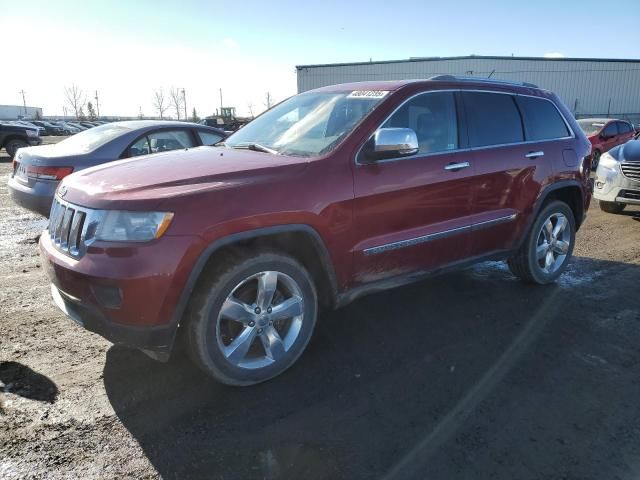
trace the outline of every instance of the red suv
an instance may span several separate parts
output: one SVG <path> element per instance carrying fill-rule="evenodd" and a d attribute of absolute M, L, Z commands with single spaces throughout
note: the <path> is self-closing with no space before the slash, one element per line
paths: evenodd
<path fill-rule="evenodd" d="M 154 154 L 144 158 L 119 161 L 72 174 L 61 183 L 40 246 L 51 280 L 55 303 L 76 322 L 116 343 L 137 347 L 159 360 L 166 359 L 179 338 L 198 365 L 215 378 L 231 385 L 249 385 L 269 379 L 291 366 L 304 350 L 312 334 L 320 307 L 338 307 L 366 293 L 398 286 L 435 273 L 487 259 L 506 259 L 513 274 L 530 283 L 552 283 L 566 267 L 591 197 L 588 158 L 591 146 L 574 119 L 556 96 L 533 85 L 444 76 L 423 80 L 359 83 L 330 86 L 294 96 L 272 108 L 217 146 Z"/>
<path fill-rule="evenodd" d="M 592 146 L 591 165 L 591 169 L 595 170 L 599 164 L 600 156 L 616 146 L 628 142 L 635 134 L 635 129 L 633 125 L 626 121 L 613 119 L 589 118 L 577 120 L 578 124 L 586 135 Z"/>

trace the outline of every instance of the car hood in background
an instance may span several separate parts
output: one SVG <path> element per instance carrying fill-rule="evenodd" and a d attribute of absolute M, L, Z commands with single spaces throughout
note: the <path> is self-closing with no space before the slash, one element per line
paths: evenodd
<path fill-rule="evenodd" d="M 203 146 L 185 150 L 178 150 L 149 155 L 142 157 L 112 162 L 83 170 L 66 178 L 64 182 L 66 193 L 65 200 L 91 208 L 124 208 L 128 205 L 134 209 L 153 202 L 159 203 L 170 197 L 180 196 L 212 190 L 216 190 L 265 181 L 283 173 L 283 169 L 292 174 L 303 170 L 309 162 L 307 158 L 284 156 L 246 150 L 239 150 Z M 133 207 L 130 202 L 141 202 Z"/>
<path fill-rule="evenodd" d="M 611 149 L 608 153 L 617 160 L 621 161 L 640 162 L 640 140 L 631 140 L 623 144 Z"/>

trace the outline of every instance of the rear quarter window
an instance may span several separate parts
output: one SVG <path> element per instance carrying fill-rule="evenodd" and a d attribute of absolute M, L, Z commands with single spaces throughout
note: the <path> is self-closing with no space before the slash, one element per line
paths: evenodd
<path fill-rule="evenodd" d="M 487 146 L 522 142 L 524 138 L 521 118 L 512 95 L 495 93 L 462 92 L 466 114 L 470 147 Z"/>
<path fill-rule="evenodd" d="M 551 102 L 543 99 L 531 97 L 516 96 L 516 101 L 522 114 L 524 123 L 526 140 L 531 141 L 546 140 L 569 137 L 570 133 L 565 123 L 557 109 Z"/>

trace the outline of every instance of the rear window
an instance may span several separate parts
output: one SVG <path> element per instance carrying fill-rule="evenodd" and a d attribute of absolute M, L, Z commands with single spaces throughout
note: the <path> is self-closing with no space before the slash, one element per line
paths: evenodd
<path fill-rule="evenodd" d="M 618 130 L 620 134 L 624 134 L 628 133 L 632 131 L 631 125 L 625 122 L 618 122 Z"/>
<path fill-rule="evenodd" d="M 463 96 L 467 119 L 470 146 L 474 147 L 495 145 L 522 142 L 524 138 L 522 128 L 521 118 L 512 95 L 491 93 L 463 92 Z"/>
<path fill-rule="evenodd" d="M 531 97 L 517 96 L 516 101 L 524 118 L 525 136 L 528 141 L 544 140 L 568 137 L 570 134 L 565 123 L 557 109 L 551 102 L 543 99 Z"/>

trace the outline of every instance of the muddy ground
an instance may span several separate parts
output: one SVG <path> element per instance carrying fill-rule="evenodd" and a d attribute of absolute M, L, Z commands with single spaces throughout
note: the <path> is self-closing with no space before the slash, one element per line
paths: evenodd
<path fill-rule="evenodd" d="M 260 386 L 242 389 L 226 387 L 209 380 L 181 358 L 160 365 L 138 352 L 117 348 L 65 318 L 53 305 L 35 241 L 45 222 L 11 203 L 5 187 L 12 164 L 0 156 L 0 478 L 69 478 L 354 479 L 383 478 L 484 479 L 638 479 L 640 469 L 640 209 L 630 209 L 622 215 L 603 214 L 594 204 L 578 237 L 574 260 L 557 285 L 531 288 L 515 280 L 501 263 L 490 263 L 363 299 L 322 318 L 308 349 L 297 364 L 281 377 Z"/>

